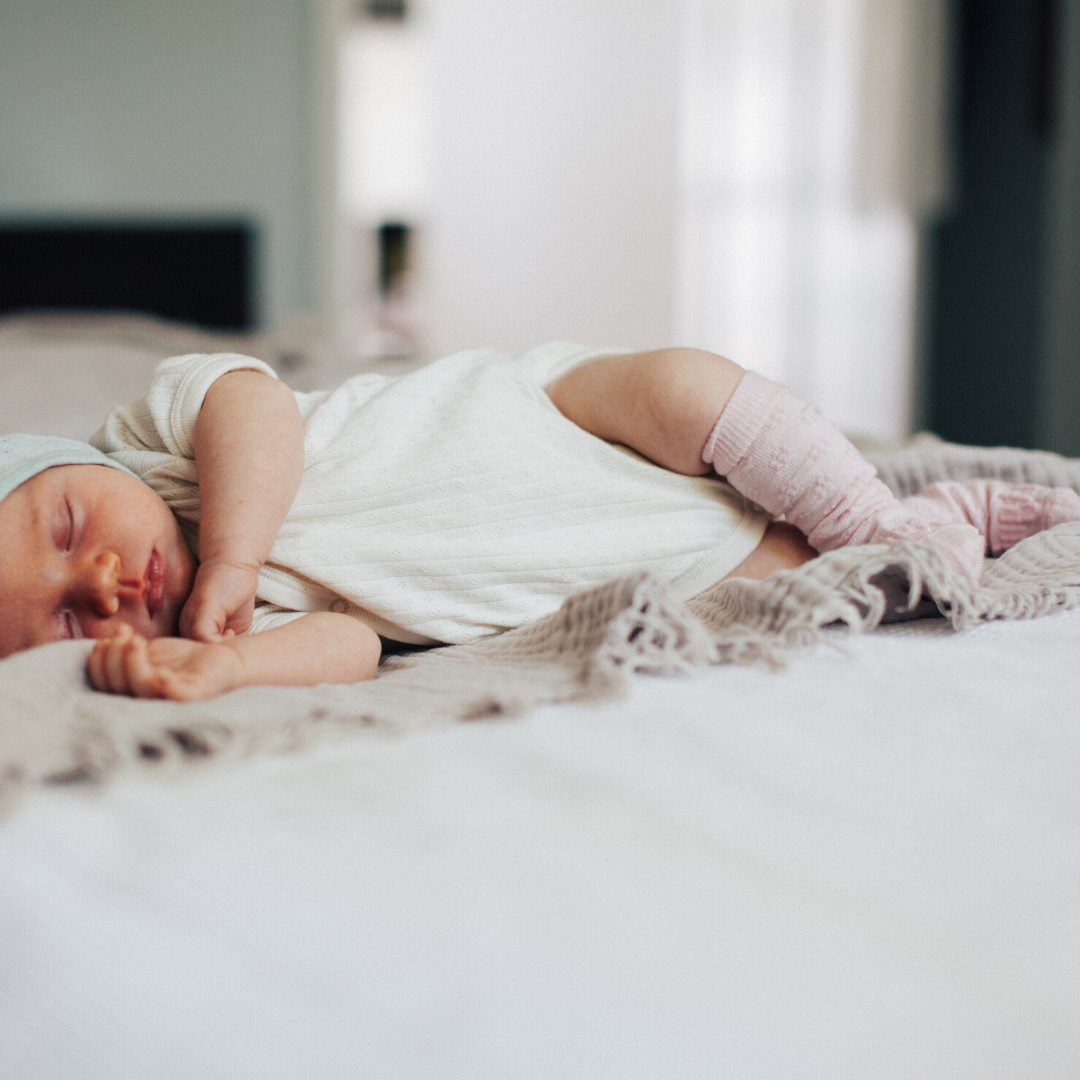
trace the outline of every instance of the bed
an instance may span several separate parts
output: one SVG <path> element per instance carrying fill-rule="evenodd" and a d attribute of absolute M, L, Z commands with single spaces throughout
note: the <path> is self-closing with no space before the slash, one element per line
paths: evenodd
<path fill-rule="evenodd" d="M 565 1077 L 1075 1077 L 1080 1054 L 1080 609 L 1030 619 L 974 621 L 959 633 L 943 618 L 900 622 L 861 635 L 826 626 L 808 646 L 766 661 L 622 676 L 582 699 L 540 705 L 523 690 L 516 709 L 480 687 L 470 722 L 443 722 L 423 701 L 397 724 L 343 722 L 350 691 L 316 691 L 327 737 L 303 738 L 316 714 L 302 691 L 245 691 L 238 710 L 291 709 L 303 722 L 235 755 L 213 753 L 214 727 L 161 722 L 173 742 L 120 769 L 88 726 L 80 769 L 60 760 L 27 783 L 12 775 L 0 836 L 0 1075 L 20 1078 Z M 137 396 L 154 361 L 179 351 L 247 347 L 299 382 L 343 374 L 342 364 L 312 338 L 214 339 L 144 320 L 0 320 L 0 426 L 86 437 L 113 401 Z M 47 647 L 58 685 L 78 696 L 79 643 Z M 142 724 L 144 703 L 115 702 L 115 724 Z M 63 382 L 65 403 L 38 395 L 46 371 Z M 1062 527 L 1061 549 L 1080 561 L 1080 536 Z M 11 718 L 23 705 L 2 695 L 7 661 L 0 665 L 0 704 Z M 76 380 L 82 362 L 95 379 Z"/>

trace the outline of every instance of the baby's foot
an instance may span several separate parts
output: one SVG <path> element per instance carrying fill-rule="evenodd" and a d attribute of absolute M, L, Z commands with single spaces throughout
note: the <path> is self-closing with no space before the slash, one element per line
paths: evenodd
<path fill-rule="evenodd" d="M 995 485 L 989 496 L 989 525 L 987 536 L 991 552 L 996 556 L 1029 536 L 1064 522 L 1080 520 L 1080 496 L 1070 488 L 1051 488 L 1027 484 Z"/>
<path fill-rule="evenodd" d="M 949 565 L 955 570 L 974 588 L 978 588 L 983 568 L 987 541 L 973 525 L 957 523 L 931 523 L 921 519 L 902 506 L 898 506 L 879 515 L 869 539 L 864 542 L 880 544 L 903 540 L 912 540 L 932 545 L 940 551 Z"/>
<path fill-rule="evenodd" d="M 1052 488 L 1029 484 L 1014 484 L 992 480 L 976 480 L 963 482 L 941 482 L 930 485 L 918 495 L 903 500 L 903 506 L 925 521 L 934 524 L 969 522 L 986 537 L 990 553 L 997 556 L 1029 536 L 1063 522 L 1080 520 L 1080 497 L 1070 488 Z"/>

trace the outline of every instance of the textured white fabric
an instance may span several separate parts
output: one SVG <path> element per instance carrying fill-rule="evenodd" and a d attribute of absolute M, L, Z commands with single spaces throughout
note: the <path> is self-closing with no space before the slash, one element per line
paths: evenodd
<path fill-rule="evenodd" d="M 583 432 L 559 413 L 542 388 L 570 368 L 607 351 L 554 342 L 514 359 L 489 350 L 465 350 L 406 376 L 358 375 L 334 391 L 297 395 L 306 436 L 303 482 L 260 578 L 258 597 L 275 609 L 261 609 L 257 629 L 280 623 L 281 612 L 324 610 L 342 602 L 384 635 L 409 643 L 469 642 L 543 617 L 578 590 L 642 569 L 674 582 L 676 595 L 685 600 L 727 576 L 759 543 L 769 516 L 716 478 L 678 476 Z M 115 409 L 93 443 L 143 477 L 190 528 L 198 519 L 198 495 L 193 456 L 194 424 L 212 380 L 243 366 L 273 372 L 257 360 L 225 354 L 176 358 L 161 364 L 145 401 Z"/>
<path fill-rule="evenodd" d="M 91 445 L 125 465 L 154 489 L 167 503 L 184 525 L 197 526 L 199 518 L 198 480 L 194 459 L 195 425 L 207 391 L 216 379 L 234 370 L 254 369 L 276 378 L 272 369 L 262 361 L 238 354 L 189 354 L 168 359 L 159 364 L 145 399 L 116 407 L 110 414 L 102 428 L 91 437 Z M 197 541 L 197 529 L 185 530 L 194 547 Z"/>

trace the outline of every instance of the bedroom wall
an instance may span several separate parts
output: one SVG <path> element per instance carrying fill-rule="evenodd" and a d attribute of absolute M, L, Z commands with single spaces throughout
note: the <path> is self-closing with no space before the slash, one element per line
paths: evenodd
<path fill-rule="evenodd" d="M 501 0 L 417 0 L 415 13 L 432 51 L 435 147 L 432 210 L 422 226 L 420 312 L 428 330 L 424 346 L 432 355 L 479 343 L 514 350 L 554 337 L 642 347 L 670 344 L 673 327 L 675 170 L 681 6 L 658 0 L 547 0 L 542 4 L 505 3 Z"/>
<path fill-rule="evenodd" d="M 861 52 L 861 2 L 837 5 L 671 0 L 545 0 L 538 4 L 507 4 L 492 0 L 410 0 L 409 28 L 431 59 L 433 171 L 428 210 L 418 212 L 418 266 L 413 293 L 419 352 L 429 356 L 484 342 L 512 351 L 555 336 L 643 349 L 675 342 L 713 348 L 792 385 L 850 428 L 882 437 L 903 435 L 909 422 L 910 316 L 914 230 L 907 214 L 855 205 L 855 156 Z M 695 162 L 723 158 L 743 166 L 699 175 Z M 705 110 L 716 123 L 690 123 Z M 700 42 L 714 21 L 716 41 Z M 780 180 L 767 170 L 776 159 Z"/>
<path fill-rule="evenodd" d="M 273 324 L 317 301 L 318 275 L 313 239 L 317 201 L 311 89 L 316 0 L 193 0 L 170 4 L 151 0 L 3 0 L 0 17 L 0 218 L 231 217 L 249 218 L 259 229 L 255 314 L 262 324 Z"/>

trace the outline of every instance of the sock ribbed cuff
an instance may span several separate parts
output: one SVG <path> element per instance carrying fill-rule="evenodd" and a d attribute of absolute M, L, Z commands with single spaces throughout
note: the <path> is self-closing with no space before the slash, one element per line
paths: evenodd
<path fill-rule="evenodd" d="M 781 386 L 753 372 L 747 371 L 743 375 L 719 417 L 703 447 L 701 457 L 704 462 L 712 464 L 718 475 L 725 476 L 734 468 L 766 424 L 774 400 L 785 391 Z"/>

